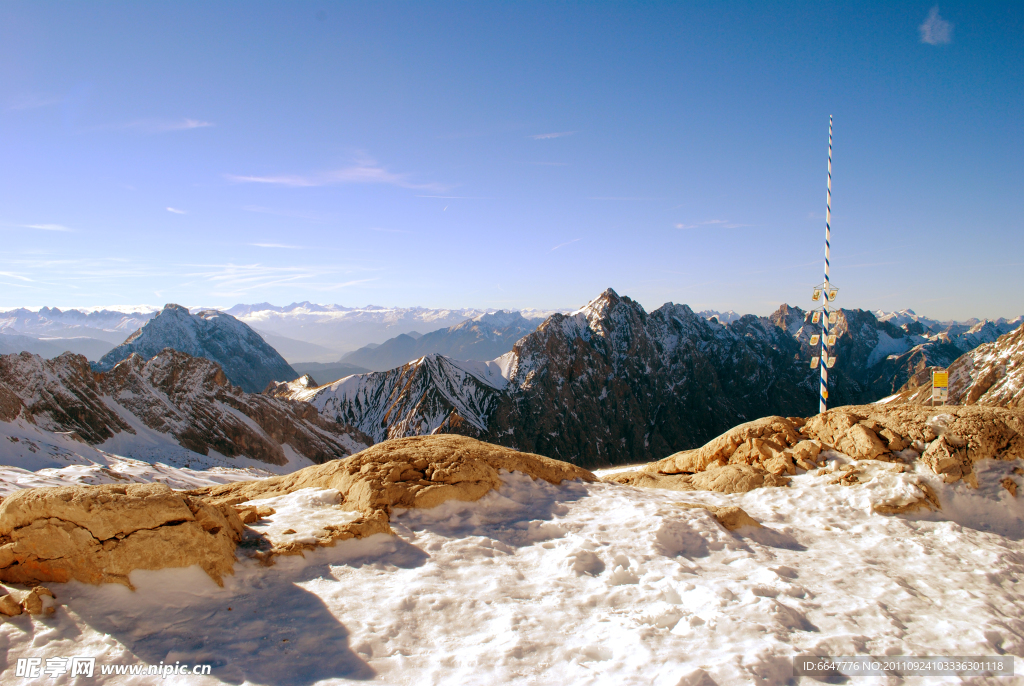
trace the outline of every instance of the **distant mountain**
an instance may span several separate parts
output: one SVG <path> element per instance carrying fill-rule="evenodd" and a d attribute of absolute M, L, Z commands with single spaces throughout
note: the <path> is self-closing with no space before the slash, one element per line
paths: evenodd
<path fill-rule="evenodd" d="M 40 355 L 45 358 L 54 358 L 66 352 L 70 352 L 82 355 L 93 361 L 98 360 L 115 346 L 107 341 L 88 337 L 56 338 L 42 337 L 37 335 L 5 333 L 0 333 L 0 354 L 15 354 L 23 351 Z"/>
<path fill-rule="evenodd" d="M 284 472 L 349 455 L 364 448 L 370 441 L 358 431 L 324 419 L 309 405 L 258 394 L 249 394 L 230 384 L 222 369 L 212 361 L 166 349 L 147 361 L 135 353 L 106 372 L 94 373 L 85 357 L 68 353 L 50 361 L 27 353 L 0 356 L 0 439 L 0 452 L 6 464 L 34 469 L 103 458 L 86 446 L 95 446 L 109 452 L 150 462 L 171 460 L 184 467 L 206 455 L 225 463 L 224 458 L 245 457 Z"/>
<path fill-rule="evenodd" d="M 389 370 L 426 355 L 439 354 L 459 360 L 490 360 L 510 351 L 516 341 L 535 330 L 541 319 L 526 319 L 518 312 L 499 311 L 494 313 L 481 315 L 449 328 L 442 329 L 417 337 L 407 334 L 403 334 L 372 347 L 367 346 L 344 356 L 340 361 L 378 371 Z"/>
<path fill-rule="evenodd" d="M 428 332 L 458 324 L 466 319 L 485 314 L 485 310 L 473 309 L 390 308 L 370 305 L 361 308 L 303 302 L 281 307 L 264 303 L 252 305 L 237 305 L 225 311 L 255 328 L 275 334 L 316 344 L 335 351 L 335 359 L 346 353 L 371 343 L 378 343 L 399 334 L 414 331 Z"/>
<path fill-rule="evenodd" d="M 948 398 L 946 404 L 953 405 L 988 405 L 1012 408 L 1024 408 L 1024 324 L 992 341 L 984 343 L 958 357 L 950 363 L 942 365 L 923 365 L 892 397 L 884 399 L 885 403 L 930 403 L 932 391 L 931 375 L 937 367 L 945 367 L 949 374 Z"/>
<path fill-rule="evenodd" d="M 107 371 L 135 352 L 147 360 L 168 348 L 214 361 L 222 367 L 229 381 L 250 393 L 259 393 L 272 381 L 288 381 L 298 376 L 285 360 L 250 327 L 230 315 L 213 310 L 201 311 L 191 315 L 186 308 L 173 304 L 169 304 L 150 321 L 121 344 L 102 357 L 95 367 L 98 371 Z"/>
<path fill-rule="evenodd" d="M 112 346 L 123 342 L 128 336 L 155 316 L 155 311 L 146 310 L 125 312 L 105 309 L 83 311 L 75 309 L 62 311 L 57 308 L 44 307 L 36 311 L 21 308 L 0 313 L 0 333 L 11 334 L 20 334 L 46 338 L 92 338 L 108 342 Z"/>
<path fill-rule="evenodd" d="M 724 312 L 720 312 L 713 310 L 704 310 L 696 314 L 701 317 L 708 320 L 715 318 L 720 324 L 729 324 L 739 319 L 743 316 L 731 310 Z"/>
<path fill-rule="evenodd" d="M 370 369 L 340 362 L 330 363 L 301 362 L 290 365 L 300 375 L 308 375 L 317 381 L 319 385 L 329 384 L 349 375 L 369 373 Z"/>

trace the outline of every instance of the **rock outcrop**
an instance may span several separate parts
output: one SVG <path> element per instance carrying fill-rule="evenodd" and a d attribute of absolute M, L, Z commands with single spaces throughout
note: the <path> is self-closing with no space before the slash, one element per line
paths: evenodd
<path fill-rule="evenodd" d="M 250 393 L 259 393 L 272 381 L 289 381 L 299 376 L 277 352 L 246 324 L 226 313 L 210 310 L 190 314 L 188 308 L 168 303 L 161 312 L 132 334 L 121 344 L 102 357 L 94 368 L 99 371 L 107 371 L 134 353 L 145 359 L 153 358 L 167 348 L 216 362 L 231 383 Z"/>
<path fill-rule="evenodd" d="M 475 501 L 501 485 L 500 471 L 515 471 L 556 484 L 566 480 L 597 481 L 592 473 L 576 466 L 538 455 L 524 453 L 461 436 L 446 435 L 401 438 L 380 443 L 347 459 L 306 468 L 287 475 L 261 480 L 222 485 L 190 491 L 190 495 L 223 506 L 258 504 L 259 500 L 287 494 L 305 488 L 335 489 L 341 494 L 341 509 L 361 513 L 356 521 L 330 528 L 316 545 L 331 545 L 338 540 L 390 532 L 389 522 L 392 508 L 431 508 L 449 500 Z M 296 553 L 316 546 L 298 543 L 272 549 L 270 555 Z"/>
<path fill-rule="evenodd" d="M 168 349 L 147 360 L 134 354 L 105 373 L 94 373 L 85 358 L 68 353 L 49 361 L 27 353 L 0 357 L 0 420 L 11 421 L 19 417 L 51 432 L 72 432 L 90 445 L 101 444 L 117 435 L 137 435 L 132 418 L 151 430 L 168 435 L 185 448 L 206 456 L 212 450 L 228 457 L 242 455 L 277 466 L 288 462 L 285 446 L 316 463 L 347 456 L 368 445 L 372 441 L 358 431 L 322 417 L 312 406 L 302 402 L 247 393 L 232 385 L 216 363 Z M 130 444 L 118 448 L 132 457 Z"/>
<path fill-rule="evenodd" d="M 743 493 L 758 487 L 786 485 L 786 474 L 817 468 L 822 450 L 833 450 L 858 460 L 892 461 L 919 460 L 947 483 L 962 480 L 969 485 L 977 487 L 973 465 L 983 459 L 1024 459 L 1024 411 L 996 407 L 978 406 L 933 408 L 919 405 L 864 405 L 837 408 L 807 419 L 772 416 L 737 426 L 697 449 L 680 452 L 632 471 L 610 474 L 605 481 L 637 486 L 686 491 L 709 490 L 727 493 Z M 834 482 L 849 485 L 857 483 L 855 469 L 839 475 Z M 924 491 L 914 507 L 935 503 L 935 498 Z"/>
<path fill-rule="evenodd" d="M 5 498 L 0 504 L 0 581 L 27 584 L 46 582 L 64 583 L 73 580 L 94 584 L 112 582 L 130 585 L 129 573 L 137 568 L 150 570 L 198 565 L 221 585 L 223 575 L 233 573 L 235 549 L 243 530 L 242 522 L 232 508 L 176 492 L 162 483 L 25 489 Z"/>

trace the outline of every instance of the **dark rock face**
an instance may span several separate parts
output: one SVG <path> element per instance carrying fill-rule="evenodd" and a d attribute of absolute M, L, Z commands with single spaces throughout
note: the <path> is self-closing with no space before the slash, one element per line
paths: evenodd
<path fill-rule="evenodd" d="M 135 353 L 106 373 L 93 373 L 85 357 L 67 353 L 51 361 L 26 353 L 0 357 L 0 411 L 7 422 L 19 417 L 49 431 L 74 432 L 89 444 L 99 444 L 121 433 L 137 434 L 125 415 L 132 415 L 150 429 L 172 436 L 182 447 L 207 456 L 212 449 L 228 457 L 241 455 L 280 466 L 288 462 L 285 446 L 316 463 L 347 456 L 372 443 L 363 433 L 324 418 L 308 403 L 247 393 L 229 383 L 221 367 L 210 361 L 167 349 L 147 361 Z"/>
<path fill-rule="evenodd" d="M 767 408 L 781 405 L 794 409 L 811 404 L 814 396 L 800 384 L 806 373 L 789 362 L 799 345 L 766 319 L 746 316 L 727 327 L 705 321 L 684 305 L 668 304 L 649 314 L 636 303 L 609 290 L 575 315 L 552 315 L 536 332 L 517 343 L 508 386 L 480 438 L 585 465 L 641 461 L 703 443 L 740 421 L 768 414 Z"/>
<path fill-rule="evenodd" d="M 426 355 L 439 354 L 459 360 L 490 360 L 511 351 L 516 341 L 535 330 L 540 319 L 526 319 L 518 312 L 499 311 L 467 320 L 455 326 L 431 332 L 417 338 L 404 334 L 388 340 L 378 346 L 361 348 L 343 357 L 341 361 L 379 371 L 394 369 Z"/>
<path fill-rule="evenodd" d="M 167 348 L 217 362 L 232 383 L 249 393 L 259 393 L 272 381 L 289 381 L 299 376 L 278 353 L 247 325 L 228 314 L 211 310 L 190 314 L 186 308 L 170 303 L 155 317 L 100 359 L 94 368 L 98 371 L 108 371 L 135 352 L 148 360 Z"/>

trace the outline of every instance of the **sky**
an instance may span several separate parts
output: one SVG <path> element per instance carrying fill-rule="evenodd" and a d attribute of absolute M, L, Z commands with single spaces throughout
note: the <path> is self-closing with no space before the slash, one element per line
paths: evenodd
<path fill-rule="evenodd" d="M 610 287 L 652 309 L 668 301 L 709 309 L 767 314 L 784 302 L 809 309 L 812 285 L 822 282 L 829 116 L 833 116 L 832 283 L 840 287 L 838 306 L 889 310 L 907 308 L 940 320 L 1024 315 L 1024 6 L 1019 2 L 475 2 L 8 2 L 0 8 L 0 307 L 270 303 L 550 309 L 578 307 Z"/>

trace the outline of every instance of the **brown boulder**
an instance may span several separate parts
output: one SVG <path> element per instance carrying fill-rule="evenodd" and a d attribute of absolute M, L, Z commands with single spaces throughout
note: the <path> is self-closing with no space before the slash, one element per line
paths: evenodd
<path fill-rule="evenodd" d="M 862 424 L 858 423 L 846 430 L 835 444 L 836 449 L 849 456 L 859 460 L 879 459 L 888 453 L 887 447 L 873 430 Z"/>
<path fill-rule="evenodd" d="M 766 472 L 751 466 L 730 464 L 721 467 L 713 468 L 691 476 L 690 482 L 697 490 L 707 490 L 725 493 L 745 493 L 760 487 L 785 486 L 789 480 L 785 477 Z"/>
<path fill-rule="evenodd" d="M 666 474 L 695 473 L 702 472 L 715 463 L 723 464 L 730 462 L 750 465 L 768 459 L 801 441 L 801 437 L 794 423 L 785 417 L 771 416 L 736 426 L 697 449 L 679 452 L 659 461 L 648 464 L 641 469 L 648 473 Z"/>
<path fill-rule="evenodd" d="M 0 614 L 8 616 L 15 616 L 20 615 L 23 611 L 23 609 L 18 601 L 11 594 L 5 594 L 0 597 Z"/>
<path fill-rule="evenodd" d="M 967 458 L 966 451 L 958 448 L 943 435 L 931 443 L 921 456 L 921 460 L 936 474 L 942 476 L 947 483 L 956 481 L 972 472 L 970 460 Z"/>
<path fill-rule="evenodd" d="M 241 537 L 242 523 L 231 508 L 218 506 L 174 491 L 161 483 L 26 489 L 16 492 L 0 502 L 0 581 L 30 584 L 47 581 L 63 583 L 73 579 L 88 583 L 116 582 L 131 586 L 128 576 L 135 569 L 155 569 L 199 565 L 220 585 L 222 575 L 233 573 L 235 544 Z"/>
<path fill-rule="evenodd" d="M 232 483 L 190 491 L 191 495 L 208 499 L 223 506 L 235 505 L 283 495 L 305 488 L 335 489 L 342 495 L 342 510 L 359 512 L 362 516 L 350 523 L 331 527 L 317 545 L 331 545 L 338 540 L 390 532 L 389 521 L 392 508 L 430 508 L 449 500 L 474 501 L 501 486 L 500 471 L 516 471 L 556 484 L 566 480 L 580 479 L 590 482 L 598 480 L 591 472 L 568 463 L 487 443 L 459 435 L 446 434 L 400 438 L 382 442 L 349 458 L 309 467 L 287 475 L 256 481 Z M 273 548 L 265 560 L 276 554 L 290 554 L 317 547 L 304 542 Z"/>
<path fill-rule="evenodd" d="M 738 506 L 726 506 L 722 507 L 697 503 L 684 503 L 680 502 L 674 504 L 689 509 L 705 509 L 713 515 L 725 529 L 732 531 L 745 527 L 761 528 L 761 525 Z"/>

